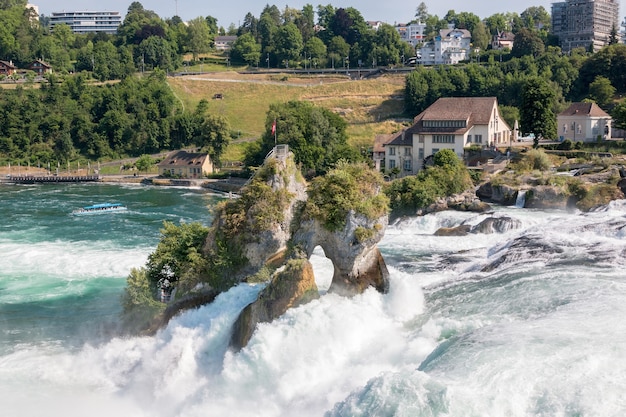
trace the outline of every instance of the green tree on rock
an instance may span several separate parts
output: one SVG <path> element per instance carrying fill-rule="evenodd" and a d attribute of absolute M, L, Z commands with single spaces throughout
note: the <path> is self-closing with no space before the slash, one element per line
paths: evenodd
<path fill-rule="evenodd" d="M 266 120 L 266 130 L 259 143 L 250 147 L 246 154 L 245 162 L 247 166 L 259 166 L 275 144 L 288 144 L 304 174 L 309 177 L 324 173 L 338 161 L 342 159 L 349 161 L 358 161 L 362 158 L 358 151 L 348 145 L 346 131 L 347 123 L 338 115 L 327 109 L 302 101 L 290 101 L 290 102 L 270 105 Z M 275 121 L 276 125 L 275 135 L 271 132 Z"/>

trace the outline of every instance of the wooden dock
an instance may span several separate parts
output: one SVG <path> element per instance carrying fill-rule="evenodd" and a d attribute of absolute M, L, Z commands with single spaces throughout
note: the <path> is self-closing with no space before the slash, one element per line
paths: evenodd
<path fill-rule="evenodd" d="M 101 177 L 98 175 L 66 175 L 62 176 L 50 175 L 30 175 L 26 176 L 22 175 L 14 176 L 9 175 L 2 179 L 1 181 L 5 183 L 18 184 L 28 184 L 51 183 L 72 183 L 95 182 L 101 181 Z"/>

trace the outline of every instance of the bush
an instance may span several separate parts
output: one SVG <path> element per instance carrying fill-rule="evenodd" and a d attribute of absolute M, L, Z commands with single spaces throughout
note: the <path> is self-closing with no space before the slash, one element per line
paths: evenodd
<path fill-rule="evenodd" d="M 348 213 L 353 210 L 371 220 L 386 214 L 389 207 L 389 202 L 387 196 L 381 192 L 383 180 L 381 175 L 363 163 L 357 164 L 339 163 L 337 167 L 328 172 L 325 176 L 315 178 L 308 191 L 309 197 L 304 210 L 304 218 L 314 218 L 322 222 L 325 228 L 330 231 L 336 231 L 345 227 Z"/>

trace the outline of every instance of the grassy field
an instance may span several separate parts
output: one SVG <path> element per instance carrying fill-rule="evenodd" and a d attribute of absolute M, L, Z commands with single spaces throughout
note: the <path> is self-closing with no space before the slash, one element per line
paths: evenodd
<path fill-rule="evenodd" d="M 284 102 L 292 100 L 306 100 L 329 109 L 342 116 L 348 123 L 349 143 L 356 147 L 371 147 L 377 134 L 392 133 L 409 124 L 410 120 L 404 112 L 404 76 L 384 76 L 369 80 L 353 80 L 340 76 L 295 76 L 291 74 L 242 74 L 232 71 L 198 75 L 186 75 L 169 78 L 169 82 L 176 95 L 187 109 L 193 109 L 201 99 L 208 99 L 210 111 L 227 117 L 238 138 L 224 156 L 224 161 L 239 160 L 245 142 L 259 137 L 265 129 L 266 114 L 271 103 Z M 213 99 L 214 94 L 221 94 L 223 99 Z"/>

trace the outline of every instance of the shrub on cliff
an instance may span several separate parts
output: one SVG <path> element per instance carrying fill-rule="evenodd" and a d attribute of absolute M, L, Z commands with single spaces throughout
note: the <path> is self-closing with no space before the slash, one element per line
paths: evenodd
<path fill-rule="evenodd" d="M 364 215 L 367 219 L 375 219 L 386 214 L 388 210 L 388 198 L 382 193 L 383 179 L 380 173 L 373 170 L 365 164 L 353 164 L 341 162 L 324 176 L 315 178 L 311 184 L 308 191 L 309 196 L 304 211 L 304 218 L 313 218 L 319 220 L 327 230 L 334 232 L 345 227 L 348 214 L 351 210 L 358 214 Z"/>
<path fill-rule="evenodd" d="M 199 223 L 182 224 L 177 226 L 170 222 L 164 222 L 164 227 L 161 231 L 161 238 L 154 252 L 150 254 L 146 265 L 148 278 L 151 286 L 156 292 L 159 281 L 166 278 L 172 281 L 180 281 L 180 285 L 193 286 L 198 273 L 204 268 L 204 261 L 201 252 L 209 229 Z"/>

